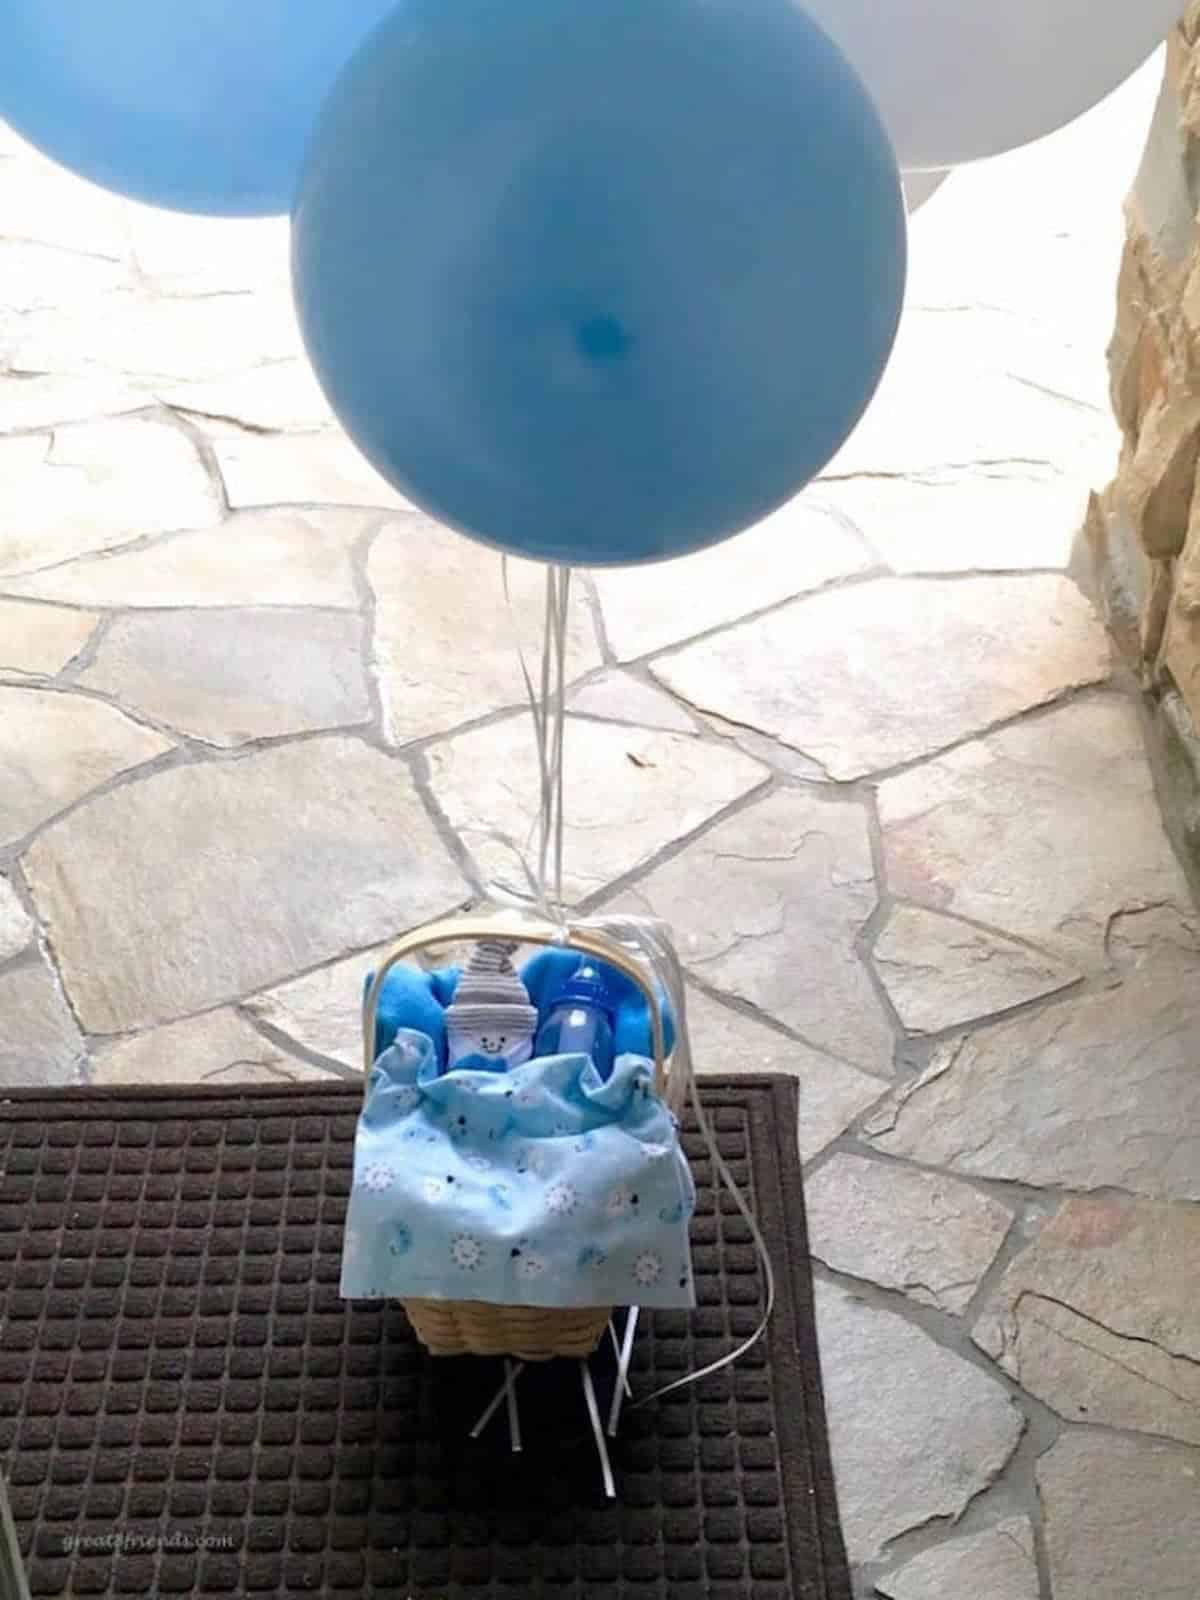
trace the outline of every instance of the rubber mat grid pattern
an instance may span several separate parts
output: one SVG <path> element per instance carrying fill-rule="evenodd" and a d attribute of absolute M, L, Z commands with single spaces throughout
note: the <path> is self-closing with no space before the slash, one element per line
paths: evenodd
<path fill-rule="evenodd" d="M 759 1078 L 709 1084 L 705 1093 L 723 1157 L 760 1212 L 782 1288 L 771 1336 L 734 1367 L 626 1415 L 614 1453 L 620 1500 L 605 1502 L 575 1363 L 529 1369 L 519 1388 L 525 1450 L 512 1456 L 502 1414 L 478 1443 L 466 1435 L 502 1377 L 498 1362 L 430 1359 L 417 1343 L 399 1305 L 339 1300 L 338 1277 L 358 1099 L 353 1090 L 18 1093 L 0 1102 L 0 1457 L 34 1595 L 382 1596 L 400 1600 L 848 1600 L 820 1396 L 795 1138 L 795 1086 Z M 692 1231 L 698 1310 L 643 1317 L 630 1376 L 637 1397 L 717 1359 L 758 1325 L 764 1284 L 749 1230 L 727 1194 L 718 1194 L 702 1140 L 685 1128 L 699 1198 Z M 611 1392 L 614 1363 L 607 1348 L 592 1363 L 603 1403 Z"/>

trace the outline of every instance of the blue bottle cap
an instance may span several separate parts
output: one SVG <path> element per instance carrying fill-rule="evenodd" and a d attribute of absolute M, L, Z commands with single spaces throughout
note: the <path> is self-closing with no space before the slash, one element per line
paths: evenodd
<path fill-rule="evenodd" d="M 601 969 L 586 961 L 568 981 L 554 1003 L 555 1008 L 573 1004 L 591 1006 L 604 1012 L 610 1021 L 615 1017 L 616 1005 Z"/>

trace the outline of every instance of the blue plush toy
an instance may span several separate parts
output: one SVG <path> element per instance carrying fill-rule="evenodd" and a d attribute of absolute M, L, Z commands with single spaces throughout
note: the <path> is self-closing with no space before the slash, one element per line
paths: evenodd
<path fill-rule="evenodd" d="M 447 1059 L 446 1009 L 453 1003 L 462 973 L 457 966 L 429 972 L 401 963 L 392 968 L 383 981 L 376 1020 L 375 1051 L 377 1057 L 393 1043 L 400 1028 L 412 1029 L 427 1035 L 433 1043 L 440 1069 L 445 1070 Z M 615 1055 L 652 1056 L 652 1035 L 648 1003 L 637 984 L 619 970 L 605 963 L 597 963 L 603 970 L 608 991 L 616 1002 L 614 1037 Z M 521 970 L 521 977 L 541 1023 L 550 1014 L 567 984 L 587 958 L 569 949 L 546 948 L 529 960 Z M 665 1047 L 669 1053 L 674 1041 L 674 1020 L 668 1001 L 663 1001 Z M 365 983 L 369 986 L 374 974 L 368 974 Z"/>
<path fill-rule="evenodd" d="M 379 999 L 375 1032 L 375 1054 L 376 1058 L 393 1043 L 399 1028 L 413 1029 L 425 1034 L 432 1040 L 440 1064 L 445 1065 L 447 1045 L 445 1011 L 453 1000 L 460 975 L 458 967 L 429 972 L 399 962 L 387 973 Z M 375 975 L 368 972 L 364 981 L 364 999 Z"/>

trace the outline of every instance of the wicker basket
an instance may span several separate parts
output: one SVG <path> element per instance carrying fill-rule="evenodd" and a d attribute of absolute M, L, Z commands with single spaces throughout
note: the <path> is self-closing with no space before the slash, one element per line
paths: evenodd
<path fill-rule="evenodd" d="M 435 1356 L 506 1356 L 526 1361 L 589 1356 L 601 1340 L 612 1313 L 612 1307 L 553 1308 L 501 1305 L 478 1301 L 413 1299 L 402 1303 L 418 1337 Z M 549 922 L 520 913 L 496 912 L 443 919 L 412 931 L 391 949 L 368 989 L 363 1006 L 363 1053 L 365 1077 L 369 1077 L 375 1055 L 376 1014 L 384 977 L 401 959 L 432 947 L 485 939 L 514 940 L 522 944 L 563 945 L 604 961 L 623 971 L 641 990 L 649 1002 L 657 1093 L 665 1095 L 667 1072 L 664 1025 L 660 997 L 626 947 L 594 926 L 561 928 Z"/>
<path fill-rule="evenodd" d="M 598 1345 L 611 1315 L 611 1308 L 553 1308 L 508 1306 L 479 1302 L 412 1299 L 402 1303 L 418 1337 L 434 1355 L 457 1355 L 508 1356 L 528 1362 L 569 1356 L 588 1357 Z"/>

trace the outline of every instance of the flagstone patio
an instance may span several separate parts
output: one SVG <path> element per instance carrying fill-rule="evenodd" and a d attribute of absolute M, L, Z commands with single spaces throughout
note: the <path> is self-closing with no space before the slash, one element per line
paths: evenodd
<path fill-rule="evenodd" d="M 759 530 L 678 566 L 581 577 L 570 624 L 567 887 L 587 907 L 643 908 L 672 921 L 692 980 L 694 1041 L 703 1068 L 797 1074 L 827 1386 L 845 1529 L 862 1594 L 905 1600 L 1194 1600 L 1200 1523 L 1200 922 L 1161 826 L 1131 688 L 1114 674 L 1104 629 L 1065 573 L 1088 489 L 1108 481 L 1117 452 L 1103 368 L 1127 188 L 1156 89 L 1153 68 L 1097 113 L 1045 146 L 952 178 L 914 223 L 910 301 L 894 365 L 864 423 L 818 484 Z M 305 1079 L 356 1074 L 356 997 L 375 948 L 404 926 L 473 901 L 505 858 L 488 831 L 524 832 L 536 774 L 513 629 L 536 649 L 540 573 L 517 565 L 507 612 L 495 556 L 433 526 L 370 472 L 333 423 L 303 360 L 289 310 L 283 225 L 206 223 L 136 210 L 78 185 L 10 141 L 0 155 L 0 1085 Z"/>

